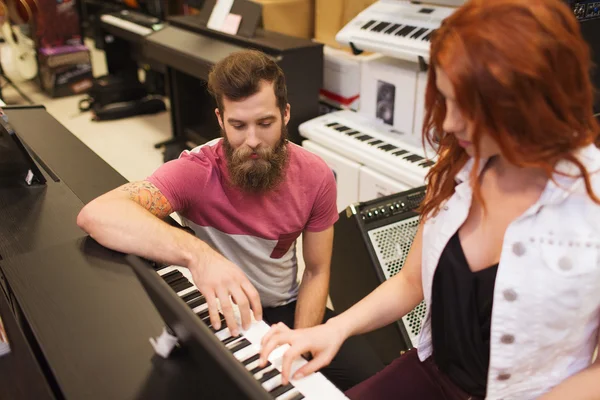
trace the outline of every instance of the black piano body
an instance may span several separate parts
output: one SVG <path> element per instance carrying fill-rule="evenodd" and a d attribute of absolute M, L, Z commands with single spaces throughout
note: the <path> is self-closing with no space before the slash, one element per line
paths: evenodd
<path fill-rule="evenodd" d="M 99 195 L 127 181 L 40 107 L 5 109 L 10 122 L 34 157 L 47 182 L 43 185 L 0 184 L 0 311 L 12 352 L 0 357 L 0 399 L 121 399 L 216 398 L 219 388 L 212 384 L 214 365 L 197 363 L 187 351 L 177 351 L 168 360 L 156 356 L 148 338 L 158 336 L 164 327 L 164 322 L 123 255 L 102 247 L 77 227 L 76 217 L 83 205 Z"/>

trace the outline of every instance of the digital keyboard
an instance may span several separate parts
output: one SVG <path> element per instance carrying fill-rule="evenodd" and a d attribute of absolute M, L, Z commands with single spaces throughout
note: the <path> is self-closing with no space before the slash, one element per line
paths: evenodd
<path fill-rule="evenodd" d="M 380 0 L 367 8 L 360 13 L 337 33 L 336 40 L 340 43 L 351 46 L 356 50 L 367 50 L 402 59 L 417 62 L 420 56 L 425 62 L 429 62 L 429 55 L 430 39 L 435 30 L 440 27 L 442 20 L 452 14 L 455 8 L 436 5 L 411 3 L 407 1 L 389 0 Z M 457 4 L 462 1 L 456 0 Z"/>
<path fill-rule="evenodd" d="M 160 19 L 137 12 L 126 10 L 122 10 L 115 13 L 101 15 L 100 19 L 105 23 L 128 31 L 142 36 L 146 36 L 160 29 L 164 26 Z"/>
<path fill-rule="evenodd" d="M 320 373 L 314 373 L 298 380 L 293 380 L 286 385 L 282 385 L 281 367 L 283 354 L 289 346 L 282 346 L 273 351 L 266 366 L 262 368 L 258 365 L 261 339 L 271 328 L 263 321 L 253 321 L 251 327 L 238 336 L 233 338 L 226 326 L 225 319 L 221 313 L 221 327 L 218 331 L 211 326 L 208 310 L 208 306 L 204 297 L 193 283 L 190 271 L 186 268 L 175 266 L 168 266 L 156 270 L 159 275 L 212 331 L 223 344 L 233 355 L 260 383 L 273 399 L 282 400 L 321 399 L 346 399 L 345 395 L 340 391 Z M 292 368 L 293 372 L 307 362 L 303 359 L 299 359 L 294 362 Z M 239 324 L 239 314 L 235 314 Z"/>
<path fill-rule="evenodd" d="M 348 110 L 344 110 L 323 115 L 301 124 L 299 128 L 301 135 L 332 150 L 337 152 L 352 160 L 372 168 L 396 180 L 402 181 L 413 187 L 424 185 L 426 175 L 430 167 L 434 164 L 434 160 L 427 158 L 420 146 L 410 144 L 401 138 L 400 134 L 391 127 L 377 120 L 370 119 L 358 113 Z"/>

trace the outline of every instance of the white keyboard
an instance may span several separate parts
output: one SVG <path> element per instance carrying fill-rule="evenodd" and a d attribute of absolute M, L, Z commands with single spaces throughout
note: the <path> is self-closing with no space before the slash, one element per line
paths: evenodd
<path fill-rule="evenodd" d="M 434 31 L 439 28 L 443 19 L 452 14 L 455 8 L 435 5 L 414 4 L 407 1 L 389 0 L 380 0 L 362 11 L 341 30 L 336 34 L 336 40 L 345 45 L 353 45 L 356 49 L 376 52 L 393 57 L 417 62 L 420 56 L 428 63 L 429 59 L 430 38 Z"/>
<path fill-rule="evenodd" d="M 217 337 L 261 384 L 273 399 L 282 400 L 321 399 L 346 399 L 348 398 L 320 373 L 314 373 L 298 380 L 292 380 L 288 385 L 282 385 L 281 380 L 282 357 L 289 345 L 281 346 L 271 353 L 267 366 L 263 368 L 258 366 L 258 362 L 261 340 L 270 328 L 264 321 L 253 321 L 251 327 L 244 331 L 237 337 L 232 337 L 221 313 L 221 329 L 217 331 L 211 327 L 206 301 L 193 282 L 190 271 L 186 268 L 175 266 L 169 266 L 158 270 L 157 272 L 177 294 L 213 331 Z M 294 361 L 291 371 L 295 371 L 307 362 L 303 359 Z M 240 324 L 239 313 L 236 313 L 236 318 Z"/>
<path fill-rule="evenodd" d="M 396 180 L 406 183 L 412 187 L 425 185 L 425 177 L 434 161 L 426 158 L 422 147 L 406 143 L 393 128 L 377 120 L 372 120 L 355 112 L 344 110 L 323 115 L 303 123 L 299 127 L 301 135 L 346 157 L 380 172 Z M 433 150 L 429 155 L 433 156 Z"/>
<path fill-rule="evenodd" d="M 113 14 L 103 14 L 100 18 L 104 23 L 118 27 L 141 36 L 146 36 L 154 32 L 163 28 L 164 24 L 158 18 L 132 11 L 122 10 L 120 12 Z"/>

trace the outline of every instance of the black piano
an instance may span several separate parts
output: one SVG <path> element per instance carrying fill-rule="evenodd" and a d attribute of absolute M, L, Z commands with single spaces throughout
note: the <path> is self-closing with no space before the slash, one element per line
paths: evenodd
<path fill-rule="evenodd" d="M 99 195 L 127 181 L 62 126 L 41 107 L 9 108 L 5 110 L 16 136 L 6 135 L 7 127 L 0 120 L 0 155 L 26 153 L 24 164 L 31 166 L 28 173 L 13 179 L 21 170 L 20 159 L 0 158 L 0 300 L 0 314 L 10 343 L 10 353 L 0 357 L 0 399 L 179 399 L 240 398 L 263 399 L 273 398 L 242 366 L 201 322 L 176 296 L 154 271 L 158 265 L 137 258 L 137 271 L 133 270 L 127 256 L 102 247 L 77 227 L 76 218 L 83 205 Z M 156 355 L 149 341 L 161 333 L 166 324 L 188 337 L 187 345 L 175 349 L 168 359 Z M 161 305 L 149 297 L 148 284 L 162 300 Z M 19 146 L 7 139 L 18 137 Z M 11 146 L 16 149 L 12 154 L 7 151 Z"/>
<path fill-rule="evenodd" d="M 277 62 L 285 73 L 288 90 L 288 100 L 291 105 L 291 117 L 288 127 L 290 140 L 296 143 L 301 141 L 298 127 L 302 122 L 319 116 L 319 93 L 323 78 L 323 45 L 310 40 L 288 36 L 258 28 L 252 37 L 229 34 L 207 28 L 207 13 L 197 15 L 169 17 L 166 23 L 148 28 L 148 23 L 140 25 L 143 29 L 133 26 L 131 17 L 124 23 L 113 18 L 105 19 L 102 25 L 110 42 L 106 52 L 110 70 L 115 73 L 126 68 L 132 69 L 131 59 L 123 58 L 125 54 L 132 56 L 135 61 L 152 65 L 166 73 L 166 80 L 168 84 L 174 142 L 182 144 L 187 141 L 200 144 L 219 136 L 220 129 L 214 113 L 215 102 L 206 89 L 207 75 L 214 64 L 233 52 L 245 49 L 255 49 L 265 52 Z M 115 14 L 119 19 L 124 17 Z"/>

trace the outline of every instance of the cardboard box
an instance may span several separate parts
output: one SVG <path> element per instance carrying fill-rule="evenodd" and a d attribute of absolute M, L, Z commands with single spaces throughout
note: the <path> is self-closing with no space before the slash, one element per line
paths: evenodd
<path fill-rule="evenodd" d="M 370 118 L 378 119 L 391 126 L 403 136 L 403 140 L 412 141 L 420 141 L 420 136 L 413 135 L 417 93 L 417 84 L 419 69 L 418 64 L 403 60 L 381 56 L 362 64 L 360 113 Z"/>
<path fill-rule="evenodd" d="M 349 108 L 355 110 L 359 108 L 361 85 L 361 63 L 378 57 L 380 56 L 372 53 L 364 53 L 360 55 L 354 55 L 349 51 L 341 49 L 336 49 L 326 45 L 324 47 L 324 70 L 323 87 L 320 95 L 332 103 L 338 104 L 343 108 Z"/>
<path fill-rule="evenodd" d="M 314 29 L 314 0 L 251 0 L 262 5 L 263 9 L 263 25 L 265 30 L 272 31 L 292 36 L 309 39 L 313 39 Z"/>
<path fill-rule="evenodd" d="M 64 46 L 52 48 L 42 48 L 38 51 L 39 67 L 39 78 L 42 89 L 48 93 L 51 97 L 60 97 L 84 93 L 92 86 L 93 80 L 93 76 L 89 50 L 85 45 L 78 45 L 76 46 Z"/>
<path fill-rule="evenodd" d="M 349 22 L 358 14 L 369 6 L 378 0 L 315 0 L 315 39 L 320 42 L 335 48 L 340 48 L 342 47 L 335 39 L 336 34 Z"/>

